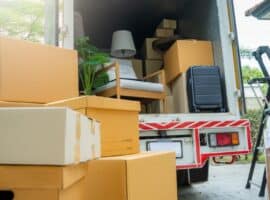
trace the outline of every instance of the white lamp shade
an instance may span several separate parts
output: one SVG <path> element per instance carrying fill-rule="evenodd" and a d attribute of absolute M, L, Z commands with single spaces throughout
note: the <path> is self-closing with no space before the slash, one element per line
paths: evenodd
<path fill-rule="evenodd" d="M 133 39 L 132 34 L 130 31 L 122 30 L 118 31 L 115 31 L 113 34 L 112 39 L 111 52 L 111 56 L 118 58 L 128 58 L 133 56 L 136 55 L 136 50 Z"/>

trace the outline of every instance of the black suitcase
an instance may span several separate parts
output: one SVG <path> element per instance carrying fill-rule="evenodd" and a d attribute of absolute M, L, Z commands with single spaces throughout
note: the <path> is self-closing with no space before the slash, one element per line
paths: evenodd
<path fill-rule="evenodd" d="M 192 66 L 187 72 L 187 92 L 188 96 L 189 108 L 190 112 L 225 112 L 226 110 L 225 106 L 224 91 L 220 72 L 219 67 L 215 66 Z"/>

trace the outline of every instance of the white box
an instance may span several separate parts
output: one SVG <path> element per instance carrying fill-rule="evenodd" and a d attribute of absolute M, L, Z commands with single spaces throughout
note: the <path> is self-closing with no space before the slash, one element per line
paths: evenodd
<path fill-rule="evenodd" d="M 92 120 L 88 120 L 87 117 L 67 108 L 41 108 L 0 108 L 0 164 L 14 164 L 37 165 L 63 165 L 74 164 L 92 159 L 98 157 L 100 154 L 100 145 L 99 124 Z M 93 126 L 97 126 L 96 130 Z"/>

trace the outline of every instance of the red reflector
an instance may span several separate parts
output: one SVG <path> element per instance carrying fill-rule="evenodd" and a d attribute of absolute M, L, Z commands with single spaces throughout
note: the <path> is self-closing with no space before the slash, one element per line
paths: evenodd
<path fill-rule="evenodd" d="M 218 146 L 228 146 L 233 144 L 232 139 L 232 134 L 230 133 L 220 133 L 216 135 L 217 145 Z"/>

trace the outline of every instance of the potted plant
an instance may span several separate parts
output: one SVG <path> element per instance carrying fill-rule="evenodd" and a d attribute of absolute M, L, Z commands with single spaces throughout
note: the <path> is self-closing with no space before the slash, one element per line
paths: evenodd
<path fill-rule="evenodd" d="M 93 45 L 90 44 L 89 39 L 88 37 L 80 37 L 76 42 L 76 48 L 78 52 L 79 56 L 79 69 L 80 83 L 82 84 L 83 92 L 86 95 L 92 95 L 93 89 L 95 87 L 97 87 L 101 85 L 106 84 L 109 80 L 108 76 L 106 72 L 97 74 L 98 70 L 102 68 L 105 64 L 109 62 L 109 55 L 101 51 Z"/>

